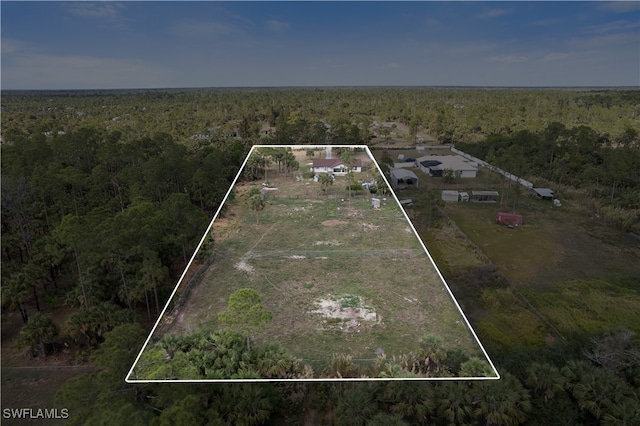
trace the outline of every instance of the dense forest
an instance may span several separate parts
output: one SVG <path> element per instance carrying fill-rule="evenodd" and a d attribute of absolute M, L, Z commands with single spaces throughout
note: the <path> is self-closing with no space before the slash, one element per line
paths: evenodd
<path fill-rule="evenodd" d="M 260 136 L 265 125 L 275 127 L 279 119 L 307 128 L 307 139 L 319 129 L 313 126 L 320 121 L 335 127 L 344 127 L 346 123 L 356 125 L 368 136 L 367 128 L 373 120 L 400 123 L 409 127 L 407 141 L 420 128 L 427 129 L 432 136 L 443 142 L 455 142 L 484 139 L 487 135 L 495 133 L 507 134 L 521 130 L 538 131 L 557 121 L 569 128 L 585 125 L 614 143 L 627 141 L 640 131 L 638 120 L 640 116 L 640 93 L 636 90 L 561 89 L 397 88 L 369 88 L 303 88 L 152 90 L 30 92 L 4 91 L 2 100 L 3 140 L 11 142 L 14 134 L 44 133 L 52 135 L 81 127 L 95 127 L 121 131 L 126 141 L 165 132 L 186 144 L 196 144 L 234 134 L 246 138 Z"/>
<path fill-rule="evenodd" d="M 601 334 L 579 334 L 543 347 L 526 347 L 509 352 L 490 353 L 503 377 L 498 381 L 472 381 L 445 383 L 381 382 L 372 383 L 186 384 L 128 384 L 123 381 L 144 340 L 253 144 L 373 143 L 370 124 L 376 120 L 406 125 L 408 132 L 395 140 L 385 138 L 380 142 L 413 145 L 419 134 L 447 143 L 534 182 L 554 184 L 564 197 L 575 200 L 586 210 L 600 214 L 610 225 L 634 233 L 640 232 L 640 90 L 581 90 L 377 88 L 311 88 L 307 89 L 215 89 L 84 92 L 7 92 L 2 94 L 2 314 L 20 315 L 23 325 L 15 346 L 35 359 L 45 359 L 64 352 L 100 367 L 102 371 L 67 382 L 58 392 L 57 402 L 71 411 L 71 424 L 267 424 L 294 423 L 391 425 L 396 424 L 550 424 L 633 424 L 640 416 L 640 345 L 633 332 L 616 328 Z M 175 355 L 193 369 L 193 359 L 208 354 L 212 365 L 235 369 L 239 377 L 305 377 L 296 362 L 271 345 L 245 350 L 240 336 L 221 333 L 169 342 L 155 356 Z M 421 354 L 455 374 L 463 368 L 483 368 L 436 345 L 420 346 Z M 348 358 L 335 358 L 332 373 L 358 370 Z M 408 377 L 397 366 L 380 366 L 389 377 Z M 52 315 L 62 306 L 74 308 L 62 321 Z M 223 356 L 208 350 L 213 341 L 228 348 Z M 260 179 L 259 163 L 253 174 L 242 179 Z M 281 152 L 273 150 L 273 162 L 282 161 Z M 215 241 L 206 241 L 209 250 L 215 249 Z"/>

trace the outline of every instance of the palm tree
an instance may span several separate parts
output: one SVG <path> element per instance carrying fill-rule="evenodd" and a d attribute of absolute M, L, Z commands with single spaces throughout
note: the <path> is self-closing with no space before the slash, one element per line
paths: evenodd
<path fill-rule="evenodd" d="M 261 348 L 257 358 L 257 369 L 263 378 L 284 378 L 286 374 L 290 369 L 292 363 L 291 363 L 283 349 L 276 344 L 268 344 Z"/>
<path fill-rule="evenodd" d="M 250 207 L 256 214 L 256 224 L 260 223 L 259 222 L 259 217 L 258 215 L 259 211 L 263 210 L 265 206 L 264 200 L 260 194 L 255 194 L 250 197 L 248 202 Z"/>
<path fill-rule="evenodd" d="M 552 399 L 557 393 L 563 391 L 566 381 L 565 377 L 560 372 L 559 368 L 547 363 L 533 363 L 527 370 L 527 378 L 525 382 L 527 386 L 533 390 L 538 395 L 543 397 L 545 403 Z"/>
<path fill-rule="evenodd" d="M 348 196 L 348 207 L 351 208 L 351 188 L 353 177 L 352 168 L 355 161 L 355 157 L 353 153 L 349 150 L 344 150 L 340 155 L 340 160 L 344 162 L 344 163 L 347 168 L 347 172 L 345 176 L 347 180 Z"/>
<path fill-rule="evenodd" d="M 438 418 L 451 424 L 467 424 L 473 417 L 473 399 L 468 384 L 463 382 L 451 382 L 442 384 L 436 388 L 436 395 L 435 402 Z"/>
<path fill-rule="evenodd" d="M 21 330 L 18 342 L 19 346 L 29 348 L 32 354 L 37 354 L 43 357 L 47 355 L 47 347 L 52 344 L 59 333 L 58 327 L 51 318 L 38 312 L 30 317 L 28 321 Z"/>
<path fill-rule="evenodd" d="M 349 386 L 343 386 L 338 396 L 338 400 L 335 410 L 336 419 L 338 425 L 360 425 L 364 426 L 378 411 L 377 403 L 375 401 L 375 389 L 373 385 L 369 383 L 350 383 Z"/>
<path fill-rule="evenodd" d="M 435 389 L 430 383 L 393 381 L 385 384 L 382 394 L 378 400 L 386 405 L 387 410 L 406 419 L 410 419 L 413 424 L 418 423 L 422 423 L 428 416 L 432 414 L 435 408 Z"/>
<path fill-rule="evenodd" d="M 432 334 L 428 334 L 423 336 L 420 343 L 420 354 L 424 361 L 424 368 L 426 373 L 438 373 L 441 369 L 441 363 L 446 359 L 447 355 L 446 350 L 442 347 L 442 343 L 440 338 Z"/>
<path fill-rule="evenodd" d="M 515 425 L 520 424 L 526 420 L 528 414 L 531 410 L 530 396 L 528 392 L 516 378 L 509 373 L 505 373 L 499 381 L 483 382 L 476 382 L 472 388 L 474 396 L 474 405 L 476 408 L 474 412 L 475 417 L 487 425 Z"/>
<path fill-rule="evenodd" d="M 324 193 L 326 193 L 328 188 L 328 186 L 333 185 L 333 178 L 327 173 L 321 173 L 318 178 L 318 182 L 319 182 L 322 188 Z"/>
<path fill-rule="evenodd" d="M 485 377 L 492 376 L 493 372 L 490 366 L 486 360 L 476 357 L 472 357 L 460 365 L 460 370 L 458 375 L 461 377 Z"/>
<path fill-rule="evenodd" d="M 228 424 L 251 426 L 265 423 L 269 419 L 274 408 L 275 398 L 272 387 L 264 384 L 257 384 L 253 383 L 249 384 L 240 383 L 238 384 L 233 384 L 223 387 L 223 391 L 220 397 L 216 402 L 218 406 L 218 411 Z"/>

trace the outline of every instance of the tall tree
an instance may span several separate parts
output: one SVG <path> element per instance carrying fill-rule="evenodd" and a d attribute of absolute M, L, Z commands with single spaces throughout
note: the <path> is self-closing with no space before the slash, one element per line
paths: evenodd
<path fill-rule="evenodd" d="M 250 338 L 251 334 L 263 326 L 271 320 L 271 313 L 263 309 L 258 293 L 254 290 L 248 288 L 244 288 L 236 291 L 229 296 L 228 306 L 226 311 L 219 313 L 218 317 L 221 323 L 226 326 L 243 331 L 246 337 L 246 341 L 247 349 L 250 349 Z"/>

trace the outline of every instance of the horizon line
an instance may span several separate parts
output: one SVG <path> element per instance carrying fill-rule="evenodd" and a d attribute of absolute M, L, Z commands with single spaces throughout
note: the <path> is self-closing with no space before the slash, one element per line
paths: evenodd
<path fill-rule="evenodd" d="M 414 89 L 426 88 L 433 89 L 636 89 L 640 90 L 640 85 L 607 85 L 549 86 L 491 85 L 307 85 L 273 86 L 266 85 L 264 86 L 195 86 L 173 87 L 150 87 L 146 88 L 142 87 L 138 88 L 134 87 L 112 88 L 50 88 L 46 89 L 42 88 L 27 89 L 23 88 L 9 89 L 0 88 L 0 92 L 4 93 L 11 92 L 81 92 L 98 91 L 103 92 L 114 91 L 165 91 L 188 90 L 221 90 L 292 89 L 382 89 L 386 88 L 395 89 L 409 88 Z"/>

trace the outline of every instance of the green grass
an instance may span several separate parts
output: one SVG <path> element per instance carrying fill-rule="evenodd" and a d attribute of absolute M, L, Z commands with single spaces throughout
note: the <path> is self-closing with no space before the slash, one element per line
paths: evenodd
<path fill-rule="evenodd" d="M 276 196 L 269 199 L 256 224 L 256 215 L 243 203 L 241 195 L 231 209 L 235 214 L 233 226 L 225 228 L 226 238 L 215 246 L 215 261 L 200 283 L 192 289 L 188 298 L 167 329 L 171 333 L 189 333 L 203 328 L 214 329 L 219 326 L 216 313 L 225 310 L 229 295 L 239 288 L 250 287 L 258 292 L 264 308 L 272 314 L 272 321 L 254 336 L 257 342 L 277 341 L 292 355 L 304 359 L 329 359 L 333 353 L 347 353 L 358 359 L 373 359 L 377 348 L 382 347 L 388 355 L 416 350 L 422 333 L 430 332 L 440 336 L 449 349 L 460 349 L 470 354 L 478 354 L 478 349 L 425 253 L 393 199 L 388 199 L 379 210 L 374 210 L 369 199 L 360 196 L 351 198 L 350 207 L 346 192 L 342 195 L 338 181 L 330 191 L 337 194 L 336 201 L 330 201 L 313 185 L 293 185 L 290 180 L 269 178 L 278 189 Z M 376 312 L 376 321 L 361 324 L 359 331 L 339 329 L 345 321 L 323 318 L 317 311 L 320 299 L 339 300 L 344 309 L 351 307 L 367 307 Z M 248 270 L 239 270 L 241 263 Z"/>
<path fill-rule="evenodd" d="M 473 284 L 460 281 L 464 290 L 459 299 L 463 305 L 472 306 L 475 328 L 480 338 L 487 340 L 506 350 L 522 345 L 536 346 L 544 343 L 550 332 L 544 324 L 513 292 L 517 290 L 555 327 L 563 334 L 581 332 L 598 333 L 612 327 L 624 327 L 640 332 L 640 291 L 637 278 L 640 274 L 640 258 L 637 243 L 625 234 L 584 216 L 570 207 L 555 208 L 549 203 L 534 199 L 522 194 L 516 197 L 512 188 L 505 193 L 505 210 L 509 211 L 515 199 L 516 211 L 524 216 L 524 226 L 512 229 L 495 224 L 495 215 L 500 209 L 499 204 L 457 203 L 446 204 L 444 210 L 448 217 L 453 220 L 469 239 L 469 244 L 445 226 L 435 229 L 421 230 L 428 247 L 446 276 L 462 277 L 479 265 L 492 263 L 510 280 L 515 288 L 473 288 Z M 417 206 L 413 208 L 421 212 L 422 207 Z M 482 252 L 474 256 L 476 249 Z"/>
<path fill-rule="evenodd" d="M 632 290 L 600 280 L 573 280 L 556 285 L 554 289 L 540 292 L 528 292 L 527 296 L 562 332 L 569 333 L 579 331 L 590 333 L 599 333 L 610 328 L 622 327 L 627 328 L 636 332 L 640 332 L 640 295 L 637 290 Z"/>

